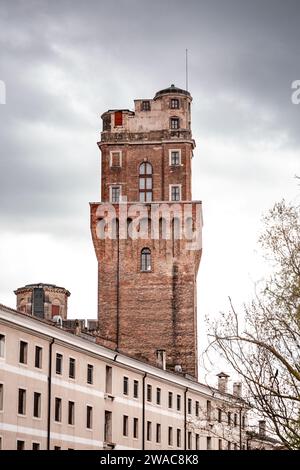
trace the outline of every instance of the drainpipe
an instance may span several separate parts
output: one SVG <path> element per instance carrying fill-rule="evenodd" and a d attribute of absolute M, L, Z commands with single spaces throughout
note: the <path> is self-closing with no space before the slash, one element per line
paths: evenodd
<path fill-rule="evenodd" d="M 240 408 L 239 413 L 239 434 L 240 446 L 240 450 L 242 450 L 242 408 Z"/>
<path fill-rule="evenodd" d="M 119 349 L 119 333 L 120 335 L 119 328 L 119 319 L 120 311 L 119 313 L 120 308 L 119 304 L 120 304 L 120 256 L 120 249 L 119 228 L 119 220 L 118 218 L 116 223 L 117 249 L 117 291 L 116 296 L 117 308 L 116 317 L 117 315 L 116 322 L 116 334 L 117 352 Z"/>
<path fill-rule="evenodd" d="M 50 441 L 51 411 L 51 399 L 52 371 L 52 348 L 55 341 L 53 337 L 49 345 L 49 352 L 48 373 L 48 396 L 47 425 L 47 450 L 50 450 Z"/>
<path fill-rule="evenodd" d="M 142 450 L 145 450 L 145 380 L 147 376 L 147 373 L 145 373 L 143 377 L 143 382 L 142 380 L 143 385 L 142 390 L 142 428 Z"/>
<path fill-rule="evenodd" d="M 187 410 L 187 396 L 188 388 L 187 386 L 184 392 L 184 450 L 186 450 L 187 446 Z"/>

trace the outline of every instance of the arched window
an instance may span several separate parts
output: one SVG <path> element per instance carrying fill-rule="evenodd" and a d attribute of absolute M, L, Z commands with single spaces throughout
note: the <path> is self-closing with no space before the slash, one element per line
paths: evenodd
<path fill-rule="evenodd" d="M 141 271 L 143 272 L 147 272 L 151 271 L 151 250 L 148 248 L 143 248 L 141 252 Z"/>
<path fill-rule="evenodd" d="M 152 166 L 149 162 L 145 162 L 140 165 L 139 170 L 139 198 L 140 202 L 151 202 L 152 200 Z"/>

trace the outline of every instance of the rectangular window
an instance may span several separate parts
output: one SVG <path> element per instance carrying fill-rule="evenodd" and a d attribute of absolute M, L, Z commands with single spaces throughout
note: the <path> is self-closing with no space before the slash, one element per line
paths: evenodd
<path fill-rule="evenodd" d="M 161 404 L 161 388 L 157 388 L 156 391 L 156 404 L 159 405 Z"/>
<path fill-rule="evenodd" d="M 42 347 L 38 346 L 36 346 L 35 349 L 35 367 L 38 368 L 42 368 Z"/>
<path fill-rule="evenodd" d="M 53 317 L 60 314 L 60 305 L 52 305 L 51 308 L 52 317 Z"/>
<path fill-rule="evenodd" d="M 170 108 L 173 109 L 179 109 L 179 100 L 176 98 L 172 98 L 170 101 Z"/>
<path fill-rule="evenodd" d="M 106 366 L 106 375 L 105 388 L 105 392 L 109 394 L 112 394 L 112 367 L 108 366 Z"/>
<path fill-rule="evenodd" d="M 26 411 L 26 390 L 22 389 L 19 389 L 18 392 L 18 414 L 23 415 L 25 415 Z"/>
<path fill-rule="evenodd" d="M 238 422 L 237 414 L 235 412 L 234 417 L 234 426 L 237 426 Z"/>
<path fill-rule="evenodd" d="M 40 450 L 40 443 L 33 442 L 32 445 L 32 450 L 36 451 Z"/>
<path fill-rule="evenodd" d="M 92 422 L 93 420 L 93 410 L 92 406 L 87 405 L 86 410 L 86 425 L 87 429 L 91 429 L 93 424 Z"/>
<path fill-rule="evenodd" d="M 108 411 L 105 410 L 105 414 L 104 433 L 104 441 L 107 442 L 112 442 L 112 412 Z"/>
<path fill-rule="evenodd" d="M 192 433 L 190 430 L 188 433 L 188 450 L 191 450 L 192 448 Z"/>
<path fill-rule="evenodd" d="M 179 166 L 180 164 L 180 151 L 178 150 L 173 150 L 171 151 L 170 160 L 170 165 L 173 166 Z"/>
<path fill-rule="evenodd" d="M 148 384 L 147 387 L 147 401 L 150 402 L 152 401 L 152 386 Z"/>
<path fill-rule="evenodd" d="M 192 414 L 192 401 L 189 397 L 188 402 L 188 414 Z"/>
<path fill-rule="evenodd" d="M 120 202 L 121 190 L 120 186 L 111 186 L 111 201 L 112 203 L 116 203 Z"/>
<path fill-rule="evenodd" d="M 196 417 L 199 417 L 199 401 L 196 401 L 195 404 L 195 413 Z"/>
<path fill-rule="evenodd" d="M 123 416 L 123 436 L 127 437 L 128 435 L 128 416 L 124 415 Z"/>
<path fill-rule="evenodd" d="M 221 450 L 222 450 L 222 439 L 219 439 L 218 442 L 218 449 Z"/>
<path fill-rule="evenodd" d="M 179 118 L 171 118 L 170 121 L 170 125 L 171 129 L 179 129 Z"/>
<path fill-rule="evenodd" d="M 222 410 L 220 409 L 216 410 L 218 411 L 218 422 L 221 423 L 222 421 Z"/>
<path fill-rule="evenodd" d="M 5 336 L 6 335 L 0 334 L 0 357 L 2 357 L 3 358 L 5 354 Z"/>
<path fill-rule="evenodd" d="M 76 362 L 74 358 L 69 358 L 69 378 L 74 379 L 75 379 L 75 370 Z"/>
<path fill-rule="evenodd" d="M 116 111 L 114 114 L 114 120 L 115 126 L 122 126 L 123 124 L 123 115 L 122 111 Z"/>
<path fill-rule="evenodd" d="M 227 421 L 228 425 L 231 425 L 231 412 L 228 412 L 227 417 Z"/>
<path fill-rule="evenodd" d="M 141 107 L 142 111 L 150 111 L 151 109 L 150 105 L 150 101 L 146 100 L 148 101 L 142 101 L 142 105 Z"/>
<path fill-rule="evenodd" d="M 169 426 L 168 429 L 168 445 L 171 446 L 173 445 L 173 428 Z"/>
<path fill-rule="evenodd" d="M 177 411 L 180 411 L 181 409 L 181 395 L 177 395 Z"/>
<path fill-rule="evenodd" d="M 206 409 L 207 419 L 209 421 L 211 421 L 211 401 L 209 400 L 207 400 L 207 411 Z"/>
<path fill-rule="evenodd" d="M 198 434 L 196 434 L 195 438 L 196 450 L 200 450 L 200 435 Z"/>
<path fill-rule="evenodd" d="M 229 440 L 227 443 L 227 450 L 231 450 L 231 443 Z"/>
<path fill-rule="evenodd" d="M 243 415 L 242 418 L 242 429 L 245 429 L 245 415 Z"/>
<path fill-rule="evenodd" d="M 3 411 L 4 405 L 4 385 L 2 384 L 0 384 L 0 411 Z"/>
<path fill-rule="evenodd" d="M 56 353 L 56 374 L 60 375 L 62 374 L 63 358 L 62 354 L 58 353 Z"/>
<path fill-rule="evenodd" d="M 63 399 L 55 397 L 55 421 L 57 422 L 61 422 L 62 412 L 62 400 Z"/>
<path fill-rule="evenodd" d="M 25 441 L 21 440 L 17 440 L 17 450 L 25 450 Z"/>
<path fill-rule="evenodd" d="M 173 406 L 173 394 L 174 393 L 170 392 L 168 394 L 168 408 L 172 408 Z"/>
<path fill-rule="evenodd" d="M 237 444 L 235 442 L 234 444 L 234 450 L 237 450 L 238 448 Z"/>
<path fill-rule="evenodd" d="M 121 151 L 112 151 L 110 154 L 110 166 L 113 167 L 121 167 Z"/>
<path fill-rule="evenodd" d="M 176 186 L 175 185 L 171 186 L 171 201 L 180 201 L 181 197 L 180 192 L 180 186 Z"/>
<path fill-rule="evenodd" d="M 89 384 L 93 384 L 93 369 L 94 369 L 93 365 L 89 364 L 87 366 L 87 383 Z"/>
<path fill-rule="evenodd" d="M 139 384 L 137 380 L 134 380 L 133 389 L 133 394 L 134 398 L 138 398 L 138 386 Z"/>
<path fill-rule="evenodd" d="M 70 425 L 74 425 L 75 423 L 75 403 L 73 401 L 69 401 L 68 404 L 68 424 Z"/>
<path fill-rule="evenodd" d="M 61 447 L 59 446 L 54 446 L 54 450 L 56 451 L 60 451 L 61 449 Z"/>
<path fill-rule="evenodd" d="M 133 437 L 137 439 L 138 437 L 138 418 L 134 418 L 133 421 Z"/>
<path fill-rule="evenodd" d="M 33 416 L 37 418 L 40 418 L 41 416 L 41 393 L 35 392 L 34 393 L 34 397 L 33 412 Z"/>
<path fill-rule="evenodd" d="M 177 429 L 177 447 L 181 447 L 181 429 Z"/>
<path fill-rule="evenodd" d="M 212 438 L 211 437 L 207 437 L 207 450 L 211 450 L 212 440 Z"/>
<path fill-rule="evenodd" d="M 149 421 L 147 421 L 147 440 L 150 441 L 151 441 L 152 437 L 152 423 Z"/>
<path fill-rule="evenodd" d="M 27 359 L 28 347 L 28 343 L 23 341 L 20 341 L 19 358 L 19 362 L 23 364 L 27 364 Z"/>
<path fill-rule="evenodd" d="M 129 391 L 129 381 L 128 377 L 124 377 L 123 380 L 123 393 L 124 395 L 128 395 Z"/>
<path fill-rule="evenodd" d="M 161 443 L 161 425 L 162 424 L 158 423 L 156 425 L 156 443 Z"/>

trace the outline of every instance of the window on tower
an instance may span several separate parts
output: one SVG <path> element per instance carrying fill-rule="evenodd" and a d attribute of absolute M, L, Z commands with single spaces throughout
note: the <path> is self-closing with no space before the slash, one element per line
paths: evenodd
<path fill-rule="evenodd" d="M 173 129 L 179 129 L 180 125 L 179 127 L 179 118 L 175 117 L 171 117 L 173 118 L 170 118 L 170 128 Z"/>
<path fill-rule="evenodd" d="M 141 271 L 143 272 L 147 272 L 151 271 L 151 252 L 149 248 L 143 248 L 141 252 Z"/>
<path fill-rule="evenodd" d="M 181 199 L 181 186 L 179 185 L 171 185 L 170 188 L 170 196 L 171 201 L 180 201 Z"/>
<path fill-rule="evenodd" d="M 152 166 L 150 163 L 146 162 L 140 165 L 139 170 L 139 198 L 140 202 L 151 202 L 152 200 Z"/>
<path fill-rule="evenodd" d="M 112 203 L 116 203 L 120 202 L 121 194 L 121 187 L 119 186 L 111 186 L 110 190 L 111 194 L 110 195 L 110 199 Z"/>
<path fill-rule="evenodd" d="M 176 98 L 172 98 L 170 101 L 170 108 L 173 109 L 179 109 L 179 100 Z"/>
<path fill-rule="evenodd" d="M 170 150 L 170 165 L 173 166 L 179 166 L 181 163 L 181 154 L 180 150 Z"/>
<path fill-rule="evenodd" d="M 150 111 L 151 109 L 150 105 L 150 101 L 146 100 L 148 101 L 142 101 L 142 111 Z"/>

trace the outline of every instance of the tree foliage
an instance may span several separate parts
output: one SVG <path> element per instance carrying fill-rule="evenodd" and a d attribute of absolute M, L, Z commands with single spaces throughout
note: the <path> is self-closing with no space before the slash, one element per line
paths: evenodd
<path fill-rule="evenodd" d="M 264 417 L 285 446 L 291 449 L 300 449 L 300 208 L 281 201 L 274 206 L 264 218 L 265 229 L 258 242 L 264 251 L 266 259 L 272 263 L 272 274 L 269 279 L 265 280 L 250 304 L 244 306 L 242 312 L 238 314 L 230 299 L 230 311 L 210 324 L 211 346 L 221 353 L 245 382 L 249 402 Z"/>

